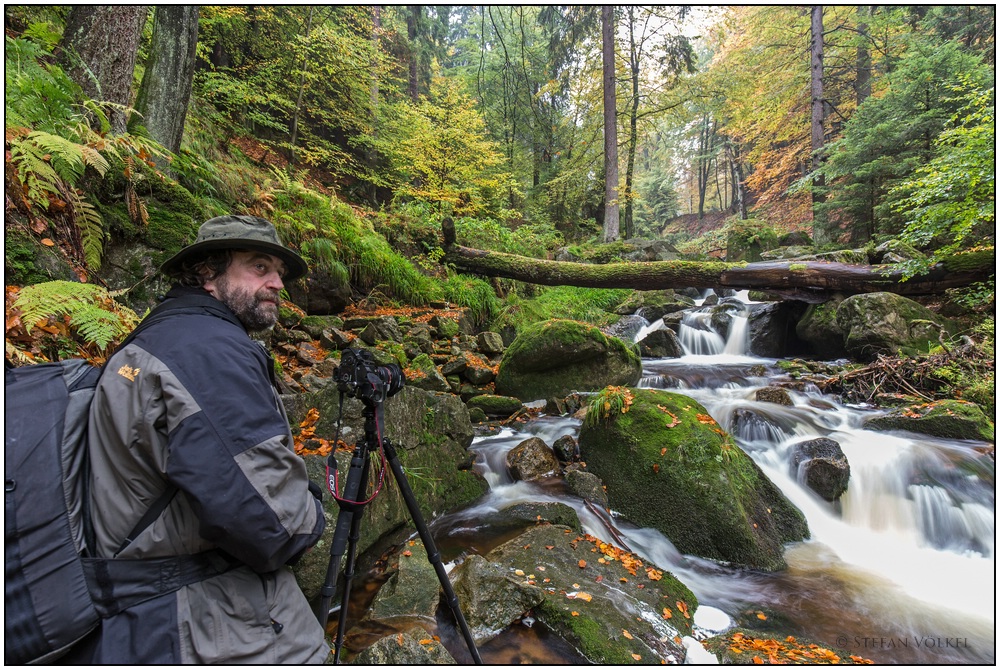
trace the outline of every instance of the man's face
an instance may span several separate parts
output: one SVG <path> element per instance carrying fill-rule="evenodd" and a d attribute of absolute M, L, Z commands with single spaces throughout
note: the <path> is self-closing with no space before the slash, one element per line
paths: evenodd
<path fill-rule="evenodd" d="M 274 326 L 278 318 L 279 293 L 283 286 L 282 277 L 285 273 L 284 263 L 276 257 L 262 252 L 250 251 L 233 251 L 232 261 L 224 273 L 214 279 L 207 280 L 204 285 L 205 290 L 230 308 L 250 332 L 262 331 Z"/>

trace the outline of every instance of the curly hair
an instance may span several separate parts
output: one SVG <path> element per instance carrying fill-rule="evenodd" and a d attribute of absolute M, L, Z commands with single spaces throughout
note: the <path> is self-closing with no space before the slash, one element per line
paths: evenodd
<path fill-rule="evenodd" d="M 204 255 L 185 260 L 172 272 L 168 276 L 177 281 L 180 285 L 188 287 L 201 288 L 206 281 L 217 278 L 225 272 L 232 259 L 232 250 L 225 249 L 208 252 Z"/>

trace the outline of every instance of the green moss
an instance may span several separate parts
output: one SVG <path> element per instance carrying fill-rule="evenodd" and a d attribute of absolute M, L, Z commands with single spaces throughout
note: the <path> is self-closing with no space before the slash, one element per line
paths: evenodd
<path fill-rule="evenodd" d="M 467 405 L 470 409 L 477 408 L 489 415 L 508 417 L 521 408 L 522 404 L 518 398 L 488 394 L 473 397 L 468 400 Z"/>
<path fill-rule="evenodd" d="M 589 470 L 602 478 L 607 486 L 610 504 L 633 523 L 659 529 L 683 552 L 754 567 L 777 570 L 783 567 L 783 544 L 809 535 L 804 518 L 708 414 L 700 404 L 686 396 L 652 389 L 632 389 L 634 400 L 627 412 L 611 416 L 610 422 L 585 423 L 580 435 L 581 452 Z"/>
<path fill-rule="evenodd" d="M 163 207 L 150 203 L 147 207 L 149 215 L 149 222 L 142 236 L 150 246 L 170 252 L 173 252 L 194 241 L 200 224 L 187 214 L 167 207 Z"/>
<path fill-rule="evenodd" d="M 788 267 L 789 271 L 795 272 L 796 271 L 802 271 L 808 268 L 807 264 L 803 263 L 790 263 Z"/>
<path fill-rule="evenodd" d="M 637 664 L 636 660 L 632 658 L 630 650 L 619 641 L 610 638 L 604 626 L 595 619 L 584 616 L 572 616 L 571 607 L 547 597 L 538 608 L 545 623 L 555 630 L 565 639 L 577 646 L 584 656 L 593 663 L 612 665 Z"/>
<path fill-rule="evenodd" d="M 986 250 L 956 254 L 945 258 L 942 262 L 946 270 L 953 272 L 970 271 L 994 267 L 996 258 L 994 249 L 991 248 Z"/>
<path fill-rule="evenodd" d="M 864 427 L 875 430 L 896 430 L 909 431 L 949 439 L 977 439 L 990 442 L 995 440 L 995 425 L 977 404 L 958 400 L 941 400 L 934 402 L 896 409 L 885 415 L 868 419 Z"/>

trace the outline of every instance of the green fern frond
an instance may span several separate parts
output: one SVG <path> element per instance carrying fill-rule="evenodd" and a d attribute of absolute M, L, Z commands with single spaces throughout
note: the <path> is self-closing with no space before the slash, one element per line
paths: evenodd
<path fill-rule="evenodd" d="M 13 306 L 22 312 L 21 320 L 28 332 L 39 321 L 51 317 L 70 316 L 70 324 L 87 343 L 93 343 L 103 350 L 113 341 L 122 339 L 137 325 L 139 318 L 133 310 L 114 301 L 110 293 L 104 288 L 89 284 L 57 280 L 23 287 Z"/>
<path fill-rule="evenodd" d="M 346 284 L 349 280 L 349 272 L 346 266 L 340 259 L 340 252 L 335 242 L 328 238 L 312 238 L 302 243 L 302 250 L 317 268 L 325 270 L 338 282 Z"/>
<path fill-rule="evenodd" d="M 33 131 L 27 136 L 26 141 L 35 143 L 43 152 L 49 156 L 49 162 L 62 179 L 69 183 L 74 183 L 82 176 L 86 166 L 83 157 L 83 146 L 63 137 L 42 131 Z"/>
<path fill-rule="evenodd" d="M 96 208 L 78 194 L 71 188 L 70 191 L 76 217 L 75 223 L 80 232 L 82 245 L 87 265 L 94 270 L 100 270 L 103 254 L 103 247 L 106 236 L 102 219 Z"/>

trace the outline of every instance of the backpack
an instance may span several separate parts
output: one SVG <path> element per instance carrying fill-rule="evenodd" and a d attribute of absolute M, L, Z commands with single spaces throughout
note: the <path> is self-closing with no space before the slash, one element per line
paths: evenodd
<path fill-rule="evenodd" d="M 5 664 L 46 663 L 58 658 L 99 625 L 101 620 L 136 604 L 232 569 L 237 563 L 217 550 L 196 555 L 139 560 L 93 558 L 93 541 L 88 510 L 89 482 L 87 435 L 90 404 L 103 370 L 77 358 L 58 362 L 5 369 Z M 171 314 L 208 312 L 239 324 L 232 314 L 211 297 L 192 295 L 176 298 L 156 307 L 120 346 L 124 347 L 142 330 Z M 150 507 L 120 547 L 120 551 L 159 516 L 176 494 L 177 488 L 170 485 Z"/>

